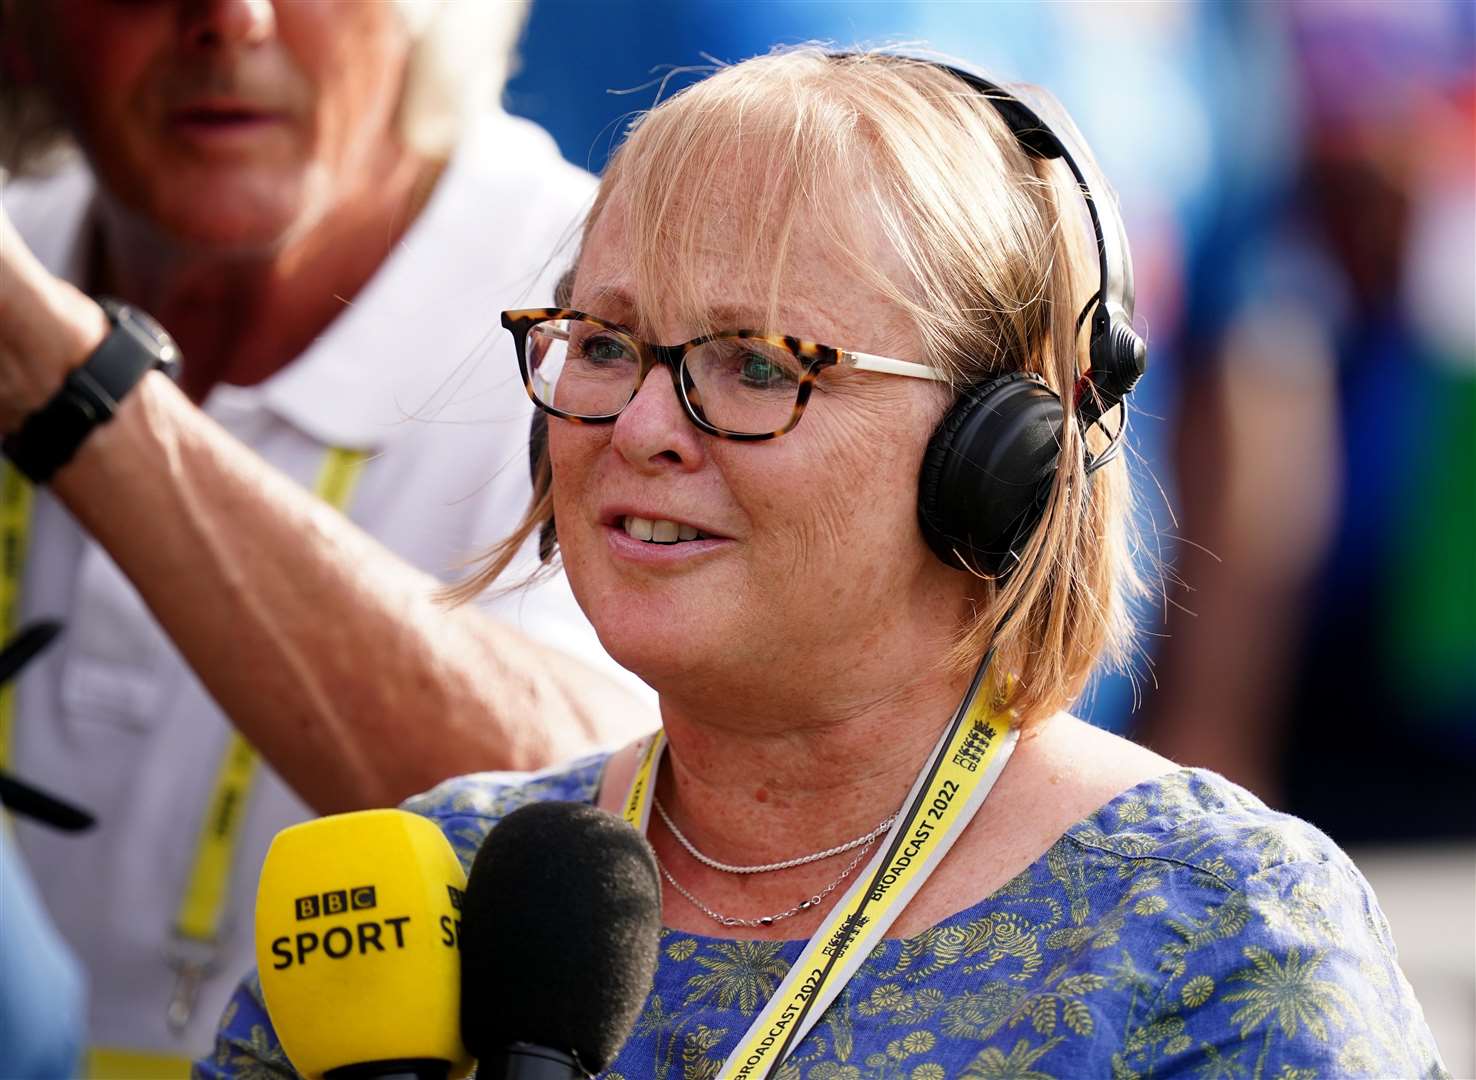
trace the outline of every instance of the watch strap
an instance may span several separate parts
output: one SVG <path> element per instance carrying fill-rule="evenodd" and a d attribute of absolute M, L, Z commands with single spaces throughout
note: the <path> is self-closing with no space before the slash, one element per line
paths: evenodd
<path fill-rule="evenodd" d="M 69 372 L 60 389 L 46 404 L 26 418 L 18 430 L 3 440 L 3 449 L 15 466 L 34 483 L 46 483 L 74 454 L 95 427 L 112 419 L 125 395 L 151 370 L 161 369 L 174 378 L 178 365 L 178 350 L 169 335 L 145 314 L 121 302 L 105 299 L 99 301 L 111 323 L 110 333 L 82 365 Z"/>

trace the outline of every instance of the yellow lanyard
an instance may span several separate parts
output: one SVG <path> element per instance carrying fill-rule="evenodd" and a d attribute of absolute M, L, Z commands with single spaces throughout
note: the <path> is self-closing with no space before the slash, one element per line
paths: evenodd
<path fill-rule="evenodd" d="M 20 593 L 28 536 L 31 496 L 31 486 L 24 476 L 7 461 L 0 461 L 0 642 L 12 641 L 18 631 L 20 623 Z M 17 681 L 13 679 L 0 688 L 0 767 L 8 766 L 12 756 L 13 734 Z"/>
<path fill-rule="evenodd" d="M 1020 732 L 1008 703 L 1009 691 L 982 693 L 990 659 L 985 657 L 966 696 L 915 782 L 903 812 L 866 868 L 821 925 L 717 1074 L 717 1080 L 761 1080 L 768 1078 L 821 1017 L 968 825 L 1004 768 Z M 627 822 L 643 832 L 647 826 L 656 775 L 666 740 L 658 730 L 645 747 L 622 812 Z"/>
<path fill-rule="evenodd" d="M 221 925 L 228 909 L 230 879 L 248 800 L 258 767 L 258 756 L 249 743 L 233 728 L 201 824 L 194 860 L 174 922 L 170 962 L 179 976 L 167 1013 L 170 1026 L 181 1031 L 188 1022 L 200 982 L 209 971 L 216 956 Z M 319 497 L 342 512 L 348 508 L 367 453 L 334 448 L 330 450 L 318 476 L 314 490 Z"/>

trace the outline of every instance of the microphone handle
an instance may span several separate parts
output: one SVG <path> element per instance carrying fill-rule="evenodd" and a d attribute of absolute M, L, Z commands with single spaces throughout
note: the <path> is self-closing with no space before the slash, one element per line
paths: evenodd
<path fill-rule="evenodd" d="M 393 1059 L 346 1065 L 327 1070 L 323 1074 L 325 1080 L 448 1080 L 451 1063 L 440 1059 Z"/>
<path fill-rule="evenodd" d="M 477 1080 L 585 1080 L 589 1075 L 570 1054 L 532 1043 L 516 1042 L 478 1062 Z"/>

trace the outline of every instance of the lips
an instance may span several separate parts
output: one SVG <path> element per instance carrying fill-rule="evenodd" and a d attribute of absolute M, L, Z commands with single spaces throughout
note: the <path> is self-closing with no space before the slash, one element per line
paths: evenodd
<path fill-rule="evenodd" d="M 246 108 L 189 108 L 178 110 L 171 114 L 171 120 L 182 123 L 211 123 L 224 124 L 258 122 L 279 119 L 279 115 Z"/>
<path fill-rule="evenodd" d="M 220 99 L 194 102 L 171 109 L 167 114 L 170 124 L 177 129 L 196 133 L 248 131 L 277 124 L 286 119 L 286 114 L 278 110 L 235 99 Z"/>

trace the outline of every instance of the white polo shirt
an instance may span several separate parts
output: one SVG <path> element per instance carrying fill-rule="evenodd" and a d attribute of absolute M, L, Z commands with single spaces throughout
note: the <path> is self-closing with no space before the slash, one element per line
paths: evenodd
<path fill-rule="evenodd" d="M 573 255 L 577 226 L 592 197 L 592 178 L 564 162 L 546 133 L 524 121 L 497 114 L 480 122 L 453 159 L 420 217 L 366 287 L 301 358 L 259 386 L 217 386 L 204 410 L 274 466 L 310 488 L 331 447 L 371 451 L 348 510 L 353 520 L 410 563 L 450 581 L 468 556 L 510 531 L 530 499 L 526 438 L 531 412 L 499 310 L 551 303 L 554 280 Z M 171 1033 L 164 1017 L 177 978 L 163 957 L 194 857 L 199 827 L 229 735 L 227 721 L 114 565 L 44 490 L 35 493 L 22 600 L 23 618 L 60 617 L 67 632 L 19 681 L 14 751 L 20 774 L 95 811 L 100 826 L 85 835 L 63 835 L 22 823 L 21 844 L 52 917 L 90 972 L 92 1044 L 195 1056 L 210 1050 L 216 1022 L 238 978 L 253 965 L 252 916 L 258 871 L 273 835 L 312 814 L 268 768 L 260 769 L 239 843 L 227 937 L 216 972 L 205 983 L 183 1036 Z M 20 233 L 50 270 L 77 281 L 93 181 L 80 165 L 43 182 L 10 184 L 4 202 Z M 623 677 L 654 701 L 648 689 L 607 659 L 562 577 L 490 604 L 492 613 L 539 639 Z"/>

